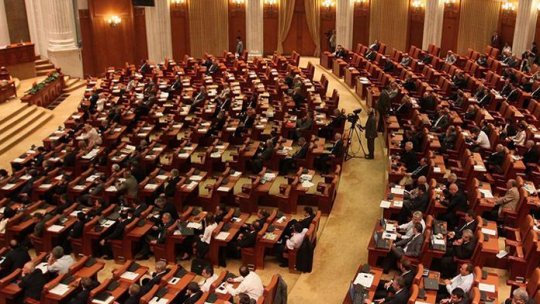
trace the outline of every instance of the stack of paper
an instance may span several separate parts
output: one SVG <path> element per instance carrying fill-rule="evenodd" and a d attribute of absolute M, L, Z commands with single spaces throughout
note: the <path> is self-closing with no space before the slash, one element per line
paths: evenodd
<path fill-rule="evenodd" d="M 369 288 L 372 286 L 374 278 L 374 275 L 369 273 L 358 273 L 353 283 L 353 284 L 357 285 L 358 284 L 363 286 L 367 288 Z"/>
<path fill-rule="evenodd" d="M 65 226 L 57 225 L 52 225 L 46 229 L 48 230 L 46 231 L 55 232 L 60 232 L 64 227 Z"/>
<path fill-rule="evenodd" d="M 197 229 L 198 230 L 202 228 L 202 224 L 200 223 L 193 222 L 190 222 L 187 224 L 187 228 Z"/>
<path fill-rule="evenodd" d="M 68 285 L 63 284 L 59 284 L 53 288 L 49 290 L 50 293 L 55 294 L 61 296 L 62 296 L 68 292 L 70 288 L 69 287 Z"/>
<path fill-rule="evenodd" d="M 229 232 L 219 232 L 218 235 L 216 235 L 215 239 L 220 240 L 226 240 L 230 234 Z"/>
<path fill-rule="evenodd" d="M 134 272 L 129 271 L 125 271 L 120 277 L 131 281 L 135 280 L 138 276 L 138 274 Z"/>

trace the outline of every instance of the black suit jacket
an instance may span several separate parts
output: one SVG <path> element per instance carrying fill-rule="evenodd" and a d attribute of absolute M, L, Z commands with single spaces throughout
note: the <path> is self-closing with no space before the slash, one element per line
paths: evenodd
<path fill-rule="evenodd" d="M 160 217 L 165 213 L 170 213 L 172 218 L 172 219 L 176 220 L 179 218 L 177 209 L 176 208 L 172 203 L 168 202 L 167 202 L 160 213 Z"/>
<path fill-rule="evenodd" d="M 131 296 L 123 303 L 126 304 L 139 304 L 140 302 L 140 296 L 138 295 L 133 295 L 135 296 Z"/>
<path fill-rule="evenodd" d="M 447 208 L 447 212 L 449 212 L 453 213 L 456 211 L 464 211 L 467 209 L 468 205 L 467 199 L 464 193 L 460 191 L 458 191 L 454 196 L 450 197 L 446 204 Z"/>
<path fill-rule="evenodd" d="M 413 172 L 419 165 L 415 152 L 411 150 L 410 152 L 403 151 L 400 157 L 401 162 L 406 166 L 407 172 Z"/>
<path fill-rule="evenodd" d="M 107 240 L 115 240 L 122 239 L 126 225 L 128 224 L 128 220 L 124 220 L 122 221 L 118 221 L 115 225 L 113 230 L 109 235 L 104 238 Z"/>
<path fill-rule="evenodd" d="M 473 222 L 468 223 L 464 223 L 456 228 L 455 231 L 455 235 L 454 239 L 460 239 L 462 235 L 462 232 L 466 229 L 470 229 L 474 233 L 476 230 L 478 224 L 476 220 L 471 221 Z"/>
<path fill-rule="evenodd" d="M 307 143 L 303 145 L 292 157 L 296 159 L 305 159 L 308 151 L 309 145 L 309 143 Z"/>
<path fill-rule="evenodd" d="M 528 163 L 538 163 L 539 159 L 539 155 L 537 151 L 533 148 L 524 153 L 523 156 L 523 162 L 527 164 Z"/>
<path fill-rule="evenodd" d="M 176 191 L 176 186 L 177 184 L 180 180 L 180 176 L 172 178 L 168 181 L 167 185 L 164 190 L 165 195 L 169 197 L 173 197 Z"/>
<path fill-rule="evenodd" d="M 84 304 L 88 303 L 88 299 L 90 294 L 90 290 L 84 289 L 83 289 L 73 298 L 67 303 L 70 304 Z"/>
<path fill-rule="evenodd" d="M 199 291 L 193 294 L 182 303 L 184 304 L 194 304 L 200 299 L 202 295 L 202 291 Z"/>
<path fill-rule="evenodd" d="M 331 150 L 331 154 L 332 154 L 337 157 L 341 157 L 343 153 L 344 147 L 343 140 L 339 139 L 341 140 L 336 141 L 333 146 Z"/>
<path fill-rule="evenodd" d="M 476 241 L 471 241 L 471 242 L 457 246 L 454 246 L 453 249 L 454 256 L 460 259 L 468 259 L 472 257 L 476 245 Z"/>
<path fill-rule="evenodd" d="M 39 301 L 41 299 L 41 295 L 43 288 L 46 283 L 45 278 L 41 270 L 35 269 L 33 272 L 21 278 L 21 280 L 19 283 L 19 287 L 23 290 L 23 294 L 24 298 L 31 298 Z"/>
<path fill-rule="evenodd" d="M 69 236 L 73 238 L 81 238 L 83 234 L 85 222 L 83 221 L 78 221 L 80 220 L 76 221 L 71 230 L 69 233 Z"/>
<path fill-rule="evenodd" d="M 27 249 L 21 246 L 11 249 L 5 256 L 5 260 L 0 266 L 1 268 L 0 273 L 0 277 L 6 276 L 11 273 L 15 270 L 23 267 L 25 263 L 31 260 L 29 255 Z"/>
<path fill-rule="evenodd" d="M 152 279 L 151 279 L 147 282 L 141 286 L 140 293 L 138 294 L 143 295 L 147 293 L 151 290 L 153 286 L 160 283 L 161 279 L 164 275 L 168 273 L 169 270 L 167 268 L 167 270 L 159 274 L 155 274 L 154 272 Z"/>
<path fill-rule="evenodd" d="M 387 298 L 386 298 L 384 303 L 389 304 L 407 304 L 409 299 L 409 290 L 405 288 L 404 288 L 398 292 Z"/>

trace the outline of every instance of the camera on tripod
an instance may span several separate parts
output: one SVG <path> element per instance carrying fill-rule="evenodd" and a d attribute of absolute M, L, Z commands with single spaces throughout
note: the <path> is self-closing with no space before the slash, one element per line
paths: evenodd
<path fill-rule="evenodd" d="M 361 113 L 362 109 L 357 109 L 352 112 L 354 113 L 349 113 L 347 116 L 347 121 L 349 121 L 352 125 L 353 128 L 359 120 L 360 118 L 359 114 Z"/>

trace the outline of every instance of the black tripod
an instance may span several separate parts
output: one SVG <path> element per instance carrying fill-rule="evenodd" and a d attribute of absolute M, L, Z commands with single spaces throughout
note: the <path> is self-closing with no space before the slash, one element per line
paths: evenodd
<path fill-rule="evenodd" d="M 357 126 L 357 121 L 353 121 L 355 122 L 352 122 L 351 127 L 346 131 L 347 133 L 347 148 L 345 157 L 345 161 L 352 159 L 362 158 L 366 158 L 367 157 L 366 152 L 364 148 L 362 143 L 360 134 L 363 130 L 362 126 L 358 124 Z M 354 136 L 356 138 L 359 144 L 359 148 L 355 151 L 353 151 L 352 144 Z M 360 151 L 361 149 L 363 153 L 363 157 L 359 155 Z"/>

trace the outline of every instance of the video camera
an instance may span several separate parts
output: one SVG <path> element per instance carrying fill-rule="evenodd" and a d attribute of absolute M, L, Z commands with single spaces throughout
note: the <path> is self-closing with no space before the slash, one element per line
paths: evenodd
<path fill-rule="evenodd" d="M 354 113 L 349 113 L 347 116 L 347 121 L 348 121 L 354 126 L 359 120 L 360 119 L 359 114 L 361 113 L 362 109 L 357 109 L 352 112 Z"/>

